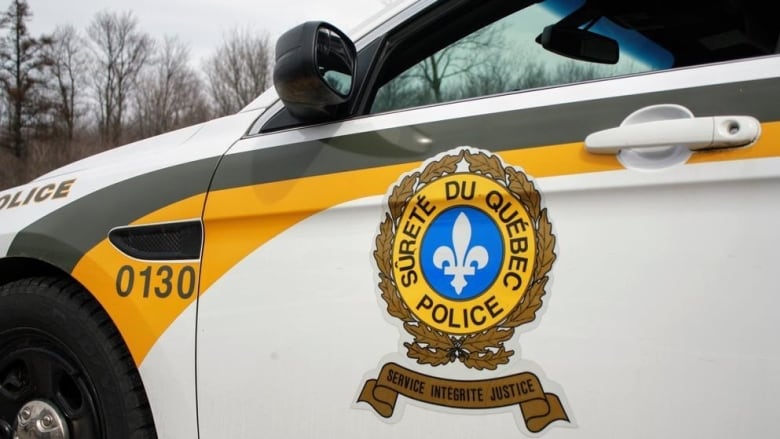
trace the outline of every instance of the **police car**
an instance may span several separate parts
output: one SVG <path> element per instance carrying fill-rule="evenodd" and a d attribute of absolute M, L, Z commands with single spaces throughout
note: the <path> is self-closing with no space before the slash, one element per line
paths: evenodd
<path fill-rule="evenodd" d="M 282 35 L 277 44 L 274 87 L 238 114 L 136 143 L 77 162 L 0 195 L 0 438 L 299 438 L 303 437 L 442 438 L 542 436 L 554 438 L 649 437 L 769 437 L 777 433 L 780 380 L 778 265 L 780 202 L 780 71 L 778 5 L 754 0 L 702 2 L 657 0 L 425 1 L 396 5 L 351 38 L 325 22 L 307 22 Z"/>

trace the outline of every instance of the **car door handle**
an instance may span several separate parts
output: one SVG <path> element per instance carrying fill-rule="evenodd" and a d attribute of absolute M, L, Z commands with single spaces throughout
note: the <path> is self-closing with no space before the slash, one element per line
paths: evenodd
<path fill-rule="evenodd" d="M 761 128 L 758 120 L 750 116 L 719 116 L 653 121 L 626 125 L 592 133 L 584 140 L 587 151 L 596 154 L 617 154 L 621 149 L 634 148 L 646 148 L 678 145 L 687 147 L 692 151 L 708 149 L 737 147 L 750 144 L 758 138 Z"/>

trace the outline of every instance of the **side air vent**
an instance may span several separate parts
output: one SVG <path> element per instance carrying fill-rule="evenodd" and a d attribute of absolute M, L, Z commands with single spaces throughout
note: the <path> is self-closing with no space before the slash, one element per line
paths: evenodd
<path fill-rule="evenodd" d="M 131 226 L 114 229 L 109 234 L 109 241 L 122 252 L 131 257 L 143 260 L 190 260 L 199 259 L 201 255 L 202 239 L 203 233 L 201 221 L 181 222 L 139 226 Z"/>

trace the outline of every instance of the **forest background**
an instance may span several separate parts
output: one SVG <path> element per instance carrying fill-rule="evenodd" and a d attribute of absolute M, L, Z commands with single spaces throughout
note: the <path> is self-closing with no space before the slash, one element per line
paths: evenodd
<path fill-rule="evenodd" d="M 27 0 L 13 0 L 0 17 L 0 190 L 25 183 L 46 172 L 81 158 L 124 144 L 236 112 L 245 106 L 270 86 L 273 52 L 267 33 L 237 27 L 224 33 L 222 40 L 209 56 L 194 64 L 187 43 L 174 36 L 155 39 L 141 29 L 138 19 L 129 11 L 102 11 L 95 14 L 84 30 L 62 24 L 45 35 L 31 35 L 29 25 L 34 16 Z"/>

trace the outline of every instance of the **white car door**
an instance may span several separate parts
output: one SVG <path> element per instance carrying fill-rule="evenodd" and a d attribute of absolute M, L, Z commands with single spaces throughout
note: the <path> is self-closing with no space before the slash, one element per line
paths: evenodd
<path fill-rule="evenodd" d="M 559 1 L 510 10 L 494 1 L 479 6 L 456 2 L 430 8 L 365 47 L 376 51 L 352 118 L 277 131 L 266 119 L 225 156 L 213 180 L 204 215 L 205 242 L 198 313 L 197 364 L 199 425 L 201 438 L 300 437 L 510 437 L 521 433 L 554 437 L 764 437 L 777 429 L 773 399 L 780 393 L 776 280 L 777 218 L 780 213 L 780 56 L 708 61 L 689 52 L 671 53 L 613 24 L 632 25 L 628 11 L 606 15 L 596 28 L 620 43 L 622 61 L 609 69 L 560 59 L 536 46 L 532 37 L 578 8 L 571 2 Z M 682 48 L 698 29 L 676 35 Z M 490 64 L 500 53 L 517 59 Z M 681 8 L 680 17 L 695 16 L 693 8 Z M 709 46 L 730 44 L 727 35 Z"/>

